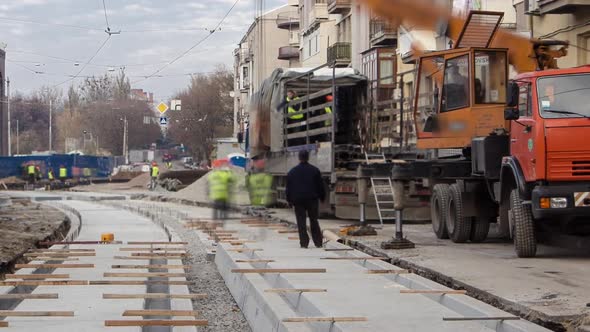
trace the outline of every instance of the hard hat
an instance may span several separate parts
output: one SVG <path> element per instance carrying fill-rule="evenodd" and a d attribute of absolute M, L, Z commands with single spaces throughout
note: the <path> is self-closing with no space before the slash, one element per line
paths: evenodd
<path fill-rule="evenodd" d="M 326 101 L 330 102 L 333 101 L 333 96 L 331 95 L 327 95 L 326 97 Z"/>
<path fill-rule="evenodd" d="M 265 160 L 263 159 L 257 159 L 259 160 L 254 160 L 254 166 L 258 169 L 264 169 L 265 167 Z"/>

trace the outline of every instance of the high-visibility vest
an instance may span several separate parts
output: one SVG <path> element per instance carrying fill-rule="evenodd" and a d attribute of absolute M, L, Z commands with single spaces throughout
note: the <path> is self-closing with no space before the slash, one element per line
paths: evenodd
<path fill-rule="evenodd" d="M 53 172 L 51 169 L 48 173 L 48 179 L 50 180 L 54 180 L 54 177 Z"/>
<path fill-rule="evenodd" d="M 27 166 L 27 174 L 30 175 L 34 175 L 36 171 L 35 167 L 34 165 L 31 165 Z"/>
<path fill-rule="evenodd" d="M 273 179 L 272 175 L 265 173 L 255 173 L 248 176 L 248 186 L 250 193 L 251 205 L 256 206 L 265 206 L 271 203 L 271 192 Z"/>
<path fill-rule="evenodd" d="M 84 168 L 83 171 L 83 176 L 85 177 L 89 177 L 91 176 L 91 172 L 89 168 Z"/>
<path fill-rule="evenodd" d="M 151 176 L 153 177 L 157 177 L 159 174 L 159 167 L 157 166 L 153 166 L 152 169 Z"/>
<path fill-rule="evenodd" d="M 331 107 L 327 106 L 329 107 L 325 107 L 325 113 L 328 114 L 332 114 L 332 111 Z M 331 126 L 332 123 L 331 120 L 325 120 L 325 126 Z"/>
<path fill-rule="evenodd" d="M 59 177 L 62 178 L 66 178 L 67 176 L 67 169 L 64 167 L 63 167 L 59 169 Z"/>
<path fill-rule="evenodd" d="M 300 120 L 304 118 L 304 115 L 302 114 L 297 114 L 289 116 L 290 119 L 295 120 Z M 302 104 L 298 105 L 299 110 L 296 110 L 291 106 L 288 107 L 288 114 L 296 113 L 297 112 L 301 110 L 301 105 Z M 287 102 L 291 102 L 291 100 L 288 96 L 286 99 Z M 296 97 L 292 100 L 297 100 L 301 99 L 298 97 Z"/>
<path fill-rule="evenodd" d="M 209 198 L 212 200 L 217 201 L 221 200 L 226 202 L 229 198 L 230 185 L 232 181 L 232 176 L 230 171 L 222 170 L 213 170 L 208 177 L 209 187 Z"/>

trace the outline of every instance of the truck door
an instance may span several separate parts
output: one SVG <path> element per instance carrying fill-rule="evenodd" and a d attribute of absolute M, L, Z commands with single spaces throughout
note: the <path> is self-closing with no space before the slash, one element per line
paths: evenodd
<path fill-rule="evenodd" d="M 535 146 L 534 140 L 537 124 L 534 117 L 532 105 L 532 88 L 530 83 L 524 82 L 519 85 L 519 112 L 520 118 L 516 121 L 512 121 L 511 126 L 511 155 L 515 157 L 519 162 L 527 182 L 536 180 L 536 162 L 534 150 Z"/>

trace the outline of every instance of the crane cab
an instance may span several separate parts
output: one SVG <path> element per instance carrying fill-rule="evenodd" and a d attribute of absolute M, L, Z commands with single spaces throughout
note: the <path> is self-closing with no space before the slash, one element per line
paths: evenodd
<path fill-rule="evenodd" d="M 506 103 L 506 89 L 508 78 L 508 49 L 482 48 L 461 48 L 431 53 L 420 57 L 418 65 L 418 78 L 414 110 L 416 127 L 418 139 L 417 146 L 422 149 L 444 149 L 469 147 L 474 138 L 487 136 L 508 129 L 509 124 L 504 118 L 504 111 Z"/>

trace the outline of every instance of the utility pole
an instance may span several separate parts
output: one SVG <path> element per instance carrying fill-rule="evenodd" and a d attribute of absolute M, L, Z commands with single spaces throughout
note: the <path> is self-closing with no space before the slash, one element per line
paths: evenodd
<path fill-rule="evenodd" d="M 20 154 L 19 145 L 19 121 L 17 118 L 16 123 L 16 154 L 18 155 Z"/>
<path fill-rule="evenodd" d="M 123 147 L 123 152 L 125 159 L 125 164 L 129 164 L 128 151 L 128 124 L 126 116 L 125 115 L 123 120 L 124 124 L 124 128 Z"/>
<path fill-rule="evenodd" d="M 50 98 L 49 103 L 49 151 L 52 151 L 52 101 Z"/>
<path fill-rule="evenodd" d="M 12 156 L 11 139 L 11 117 L 10 90 L 10 80 L 11 79 L 7 78 L 7 106 L 8 126 L 8 156 Z"/>

